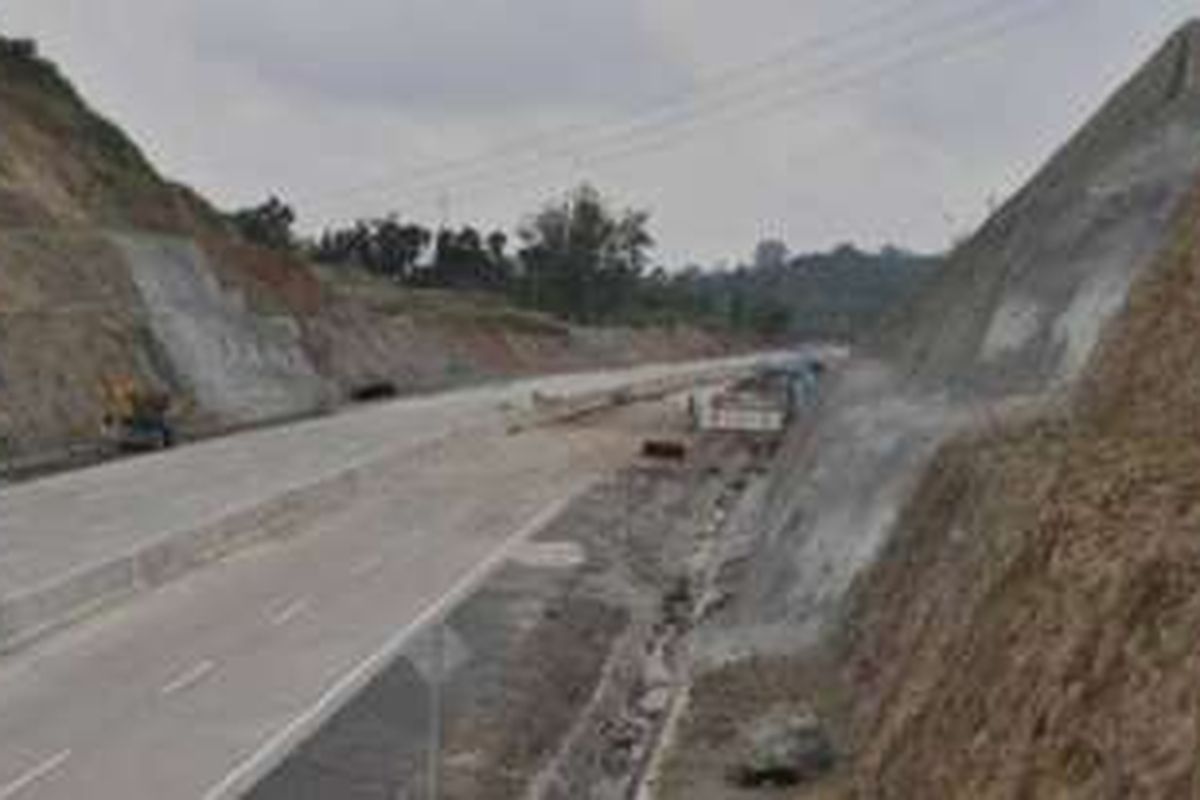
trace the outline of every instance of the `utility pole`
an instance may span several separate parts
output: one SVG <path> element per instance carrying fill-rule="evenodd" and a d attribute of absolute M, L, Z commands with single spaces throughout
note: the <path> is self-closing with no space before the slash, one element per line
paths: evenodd
<path fill-rule="evenodd" d="M 430 716 L 427 789 L 427 800 L 441 800 L 441 774 L 443 739 L 443 683 L 445 668 L 445 653 L 444 620 L 437 620 L 430 630 L 431 668 L 429 677 L 430 691 L 430 699 L 429 710 Z"/>
<path fill-rule="evenodd" d="M 625 536 L 626 542 L 632 542 L 634 537 L 634 515 L 636 496 L 635 497 L 636 487 L 636 473 L 633 468 L 629 468 L 628 472 L 628 476 L 625 482 Z"/>
<path fill-rule="evenodd" d="M 571 257 L 572 237 L 574 217 L 574 209 L 575 199 L 573 190 L 567 193 L 565 220 L 564 223 L 564 257 L 568 262 Z"/>

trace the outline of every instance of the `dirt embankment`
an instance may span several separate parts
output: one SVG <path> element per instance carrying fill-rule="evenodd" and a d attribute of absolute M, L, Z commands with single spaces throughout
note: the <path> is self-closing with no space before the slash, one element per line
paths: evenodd
<path fill-rule="evenodd" d="M 728 342 L 696 330 L 579 331 L 537 315 L 518 312 L 493 299 L 405 291 L 384 282 L 325 275 L 297 258 L 263 251 L 238 241 L 220 215 L 194 192 L 164 180 L 121 130 L 95 113 L 49 61 L 0 48 L 0 384 L 0 471 L 31 456 L 59 455 L 67 445 L 96 443 L 105 413 L 105 385 L 117 380 L 172 395 L 176 422 L 186 432 L 201 434 L 330 409 L 364 384 L 390 382 L 401 394 L 450 387 L 491 378 L 709 356 L 729 351 Z"/>
<path fill-rule="evenodd" d="M 944 450 L 901 520 L 901 532 L 878 567 L 861 582 L 844 645 L 852 697 L 855 790 L 863 797 L 994 797 L 1195 798 L 1200 792 L 1200 553 L 1200 372 L 1195 335 L 1200 307 L 1200 202 L 1187 213 L 1176 241 L 1159 268 L 1136 288 L 1123 319 L 1114 327 L 1069 418 L 1010 427 L 958 442 Z"/>
<path fill-rule="evenodd" d="M 937 273 L 926 296 L 887 332 L 891 340 L 873 364 L 862 361 L 841 378 L 818 418 L 792 437 L 764 513 L 762 543 L 748 570 L 733 636 L 787 649 L 812 638 L 804 635 L 827 624 L 856 573 L 871 562 L 895 525 L 898 513 L 938 446 L 956 433 L 1023 406 L 1062 402 L 1073 393 L 1104 330 L 1120 313 L 1131 285 L 1159 259 L 1200 172 L 1200 24 L 1178 33 L 1030 183 Z"/>
<path fill-rule="evenodd" d="M 831 393 L 819 418 L 788 445 L 764 510 L 757 554 L 742 567 L 742 587 L 719 633 L 721 666 L 698 679 L 675 763 L 684 789 L 658 798 L 745 797 L 725 781 L 740 726 L 773 708 L 817 708 L 839 745 L 843 765 L 832 780 L 779 796 L 855 798 L 1188 798 L 1200 796 L 1195 755 L 1200 744 L 1200 541 L 1195 536 L 1200 500 L 1196 326 L 1199 321 L 1200 23 L 1177 34 L 1068 146 L 949 263 L 907 318 L 891 326 L 883 363 L 855 367 Z M 740 646 L 760 658 L 728 663 Z"/>

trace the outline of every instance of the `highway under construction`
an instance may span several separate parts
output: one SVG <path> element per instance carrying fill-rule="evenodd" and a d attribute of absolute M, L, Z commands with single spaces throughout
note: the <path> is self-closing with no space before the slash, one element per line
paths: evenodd
<path fill-rule="evenodd" d="M 747 376 L 762 359 L 746 359 L 547 379 L 368 407 L 329 418 L 253 432 L 18 485 L 0 492 L 0 522 L 5 544 L 0 630 L 7 655 L 0 682 L 0 796 L 123 798 L 141 796 L 224 798 L 246 793 L 391 668 L 423 631 L 440 627 L 454 614 L 479 614 L 461 606 L 506 565 L 557 575 L 588 571 L 587 536 L 609 536 L 633 526 L 657 540 L 659 532 L 643 518 L 644 488 L 633 487 L 622 514 L 588 528 L 561 522 L 562 514 L 634 463 L 646 439 L 690 436 L 686 400 L 693 388 Z M 495 619 L 474 622 L 474 641 L 454 646 L 452 659 L 486 671 L 504 667 L 503 655 L 491 651 L 523 623 L 497 611 Z M 574 626 L 572 600 L 545 596 L 544 612 Z M 387 785 L 419 772 L 394 771 L 380 778 Z M 559 651 L 551 637 L 539 659 Z M 565 703 L 564 720 L 582 711 Z M 603 648 L 588 658 L 606 661 Z M 526 645 L 542 652 L 537 636 Z M 615 613 L 633 613 L 618 601 Z"/>

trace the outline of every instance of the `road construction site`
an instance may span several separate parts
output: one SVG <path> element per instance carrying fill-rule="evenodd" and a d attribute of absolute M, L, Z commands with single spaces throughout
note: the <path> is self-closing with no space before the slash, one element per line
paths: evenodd
<path fill-rule="evenodd" d="M 679 434 L 687 424 L 686 388 L 743 375 L 754 359 L 539 380 L 389 404 L 298 425 L 269 429 L 7 488 L 3 493 L 0 628 L 7 655 L 0 685 L 0 798 L 236 797 L 248 792 L 366 688 L 394 679 L 392 666 L 420 631 L 458 609 L 449 629 L 454 651 L 485 653 L 460 673 L 470 690 L 450 693 L 450 715 L 481 692 L 512 691 L 520 702 L 500 704 L 514 721 L 539 695 L 469 678 L 472 670 L 499 670 L 510 679 L 505 653 L 517 653 L 517 663 L 586 673 L 550 684 L 569 694 L 527 765 L 542 768 L 546 750 L 575 719 L 611 643 L 621 640 L 628 619 L 645 619 L 675 582 L 687 543 L 630 521 L 638 509 L 674 501 L 692 514 L 654 512 L 678 526 L 709 513 L 721 492 L 723 468 L 650 473 L 627 469 L 648 437 Z M 512 593 L 512 575 L 537 574 L 533 589 L 509 612 L 487 598 Z M 543 652 L 589 654 L 578 664 L 553 665 Z M 507 571 L 475 602 L 459 607 L 502 565 Z M 584 583 L 593 572 L 607 588 L 607 605 Z M 263 786 L 264 793 L 306 760 L 302 754 Z M 484 763 L 509 763 L 508 756 L 482 748 Z M 385 740 L 362 751 L 412 746 Z M 404 714 L 407 725 L 420 725 L 421 713 Z M 609 522 L 581 523 L 601 510 Z M 307 746 L 320 753 L 326 739 L 319 736 Z M 630 526 L 618 539 L 610 522 Z M 652 538 L 638 546 L 639 529 Z"/>
<path fill-rule="evenodd" d="M 664 404 L 644 405 L 581 419 L 571 425 L 572 435 L 596 436 L 615 428 L 639 441 L 685 442 L 686 455 L 678 461 L 644 458 L 623 467 L 577 496 L 472 597 L 417 640 L 326 726 L 248 796 L 257 800 L 337 797 L 354 799 L 412 797 L 479 798 L 624 798 L 632 795 L 649 766 L 656 742 L 682 684 L 678 672 L 686 662 L 685 639 L 703 608 L 707 588 L 731 511 L 751 483 L 762 478 L 773 451 L 772 437 L 693 433 L 684 398 L 676 396 Z M 444 682 L 439 703 L 432 695 L 438 678 Z"/>

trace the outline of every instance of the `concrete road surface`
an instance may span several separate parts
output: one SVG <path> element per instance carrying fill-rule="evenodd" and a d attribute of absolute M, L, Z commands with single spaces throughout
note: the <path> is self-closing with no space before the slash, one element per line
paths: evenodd
<path fill-rule="evenodd" d="M 544 392 L 610 387 L 630 378 L 616 374 L 553 378 L 401 403 L 298 426 L 255 433 L 152 458 L 138 459 L 0 492 L 0 587 L 49 578 L 78 552 L 90 558 L 102 542 L 130 543 L 183 519 L 211 514 L 353 460 L 374 465 L 356 485 L 353 502 L 330 509 L 297 537 L 241 552 L 0 661 L 0 800 L 23 798 L 113 800 L 236 797 L 392 658 L 410 634 L 459 600 L 521 541 L 577 492 L 630 457 L 637 441 L 619 430 L 543 428 L 508 436 L 500 424 L 499 404 L 521 402 L 535 385 Z"/>
<path fill-rule="evenodd" d="M 629 384 L 641 386 L 750 363 L 741 359 L 545 378 L 364 408 L 337 416 L 208 442 L 173 452 L 114 463 L 0 491 L 0 653 L 10 652 L 82 615 L 157 587 L 255 540 L 291 535 L 320 516 L 353 502 L 363 478 L 385 462 L 401 459 L 455 431 L 496 431 L 515 418 L 528 418 L 533 396 L 586 399 Z"/>

